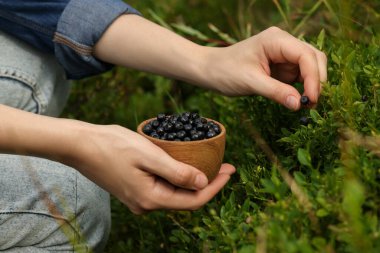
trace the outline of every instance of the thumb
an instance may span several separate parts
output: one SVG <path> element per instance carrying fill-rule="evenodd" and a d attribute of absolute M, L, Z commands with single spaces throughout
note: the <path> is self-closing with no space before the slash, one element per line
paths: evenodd
<path fill-rule="evenodd" d="M 176 160 L 169 155 L 163 150 L 156 146 L 157 150 L 153 153 L 156 154 L 151 156 L 147 159 L 145 159 L 144 165 L 144 169 L 149 172 L 156 175 L 161 177 L 168 181 L 174 185 L 184 188 L 198 190 L 202 189 L 208 185 L 208 180 L 205 174 L 199 170 L 192 166 Z"/>
<path fill-rule="evenodd" d="M 258 85 L 256 85 L 257 93 L 258 94 L 268 98 L 274 101 L 283 105 L 291 110 L 298 110 L 300 107 L 300 98 L 301 96 L 297 90 L 292 86 L 281 82 L 269 76 L 261 75 L 258 81 Z"/>

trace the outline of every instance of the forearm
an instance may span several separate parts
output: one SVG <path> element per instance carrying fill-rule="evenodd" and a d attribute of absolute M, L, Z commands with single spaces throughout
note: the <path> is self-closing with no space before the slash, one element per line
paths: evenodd
<path fill-rule="evenodd" d="M 95 46 L 95 56 L 104 61 L 123 66 L 153 73 L 185 81 L 203 86 L 205 85 L 205 73 L 207 70 L 205 65 L 207 54 L 206 48 L 196 44 L 178 35 L 173 32 L 139 16 L 135 15 L 123 15 L 116 20 L 107 30 Z"/>
<path fill-rule="evenodd" d="M 42 157 L 52 160 L 70 164 L 73 162 L 77 147 L 75 145 L 80 142 L 76 137 L 81 136 L 80 132 L 87 123 L 71 120 L 54 118 L 35 114 L 12 108 L 4 105 L 0 105 L 1 124 L 0 125 L 0 152 L 5 153 L 27 155 Z"/>
<path fill-rule="evenodd" d="M 275 27 L 270 28 L 256 35 L 227 47 L 220 48 L 200 46 L 164 28 L 136 15 L 122 15 L 113 22 L 96 44 L 94 52 L 95 56 L 104 61 L 123 66 L 150 72 L 185 81 L 209 89 L 215 90 L 225 95 L 261 95 L 280 103 L 293 110 L 298 110 L 300 106 L 299 100 L 302 94 L 290 84 L 299 80 L 304 82 L 304 94 L 310 98 L 312 104 L 317 103 L 321 88 L 320 82 L 326 80 L 327 76 L 326 66 L 327 62 L 326 56 L 320 51 L 308 44 Z"/>

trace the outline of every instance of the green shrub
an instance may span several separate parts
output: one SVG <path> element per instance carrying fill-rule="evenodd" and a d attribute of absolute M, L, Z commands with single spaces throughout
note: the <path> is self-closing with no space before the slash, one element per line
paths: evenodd
<path fill-rule="evenodd" d="M 225 199 L 214 210 L 213 214 L 203 215 L 204 226 L 198 234 L 207 244 L 209 252 L 250 252 L 254 249 L 262 252 L 294 252 L 376 252 L 380 250 L 379 226 L 380 154 L 380 120 L 378 108 L 380 100 L 380 50 L 375 39 L 372 44 L 366 45 L 359 45 L 352 42 L 329 40 L 325 41 L 325 50 L 332 61 L 329 67 L 329 82 L 324 85 L 324 90 L 317 108 L 291 112 L 281 106 L 261 97 L 253 97 L 230 100 L 228 109 L 220 103 L 220 120 L 228 125 L 228 157 L 238 168 L 238 174 L 228 190 L 224 191 Z M 306 126 L 300 124 L 299 120 L 300 116 L 308 116 L 311 122 Z M 221 98 L 209 94 L 216 102 Z M 369 99 L 361 101 L 364 95 Z M 243 120 L 235 122 L 236 117 Z"/>
<path fill-rule="evenodd" d="M 264 28 L 269 22 L 278 25 L 302 38 L 306 38 L 317 47 L 325 51 L 329 58 L 328 80 L 325 84 L 317 108 L 292 112 L 273 102 L 261 97 L 230 98 L 192 88 L 186 84 L 156 76 L 118 68 L 104 75 L 77 82 L 65 115 L 101 124 L 115 123 L 134 129 L 141 120 L 153 116 L 162 111 L 199 110 L 202 115 L 219 120 L 227 127 L 227 141 L 225 161 L 236 165 L 237 172 L 226 187 L 206 206 L 195 212 L 168 212 L 158 211 L 142 216 L 134 216 L 117 199 L 112 199 L 113 226 L 107 252 L 353 252 L 380 252 L 380 125 L 380 54 L 379 17 L 377 1 L 320 1 L 291 1 L 227 1 L 228 12 L 219 12 L 220 1 L 171 1 L 163 3 L 158 1 L 128 1 L 140 8 L 150 6 L 151 10 L 145 9 L 144 14 L 185 36 L 205 45 L 225 45 L 248 36 Z M 309 124 L 303 126 L 299 120 L 301 116 L 309 117 Z M 352 17 L 354 13 L 363 18 L 359 23 Z M 209 29 L 203 29 L 211 19 L 218 27 L 209 24 Z M 256 15 L 249 14 L 253 7 L 257 8 Z M 302 94 L 302 84 L 294 84 L 299 89 Z"/>

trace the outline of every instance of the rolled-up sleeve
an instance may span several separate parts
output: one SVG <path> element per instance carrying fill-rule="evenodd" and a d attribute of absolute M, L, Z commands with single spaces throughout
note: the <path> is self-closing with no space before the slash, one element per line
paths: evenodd
<path fill-rule="evenodd" d="M 54 41 L 54 52 L 59 61 L 64 68 L 69 79 L 78 79 L 101 73 L 110 69 L 112 65 L 101 61 L 93 56 L 93 48 L 102 35 L 117 17 L 123 14 L 134 14 L 141 15 L 138 11 L 122 1 L 118 0 L 109 0 L 105 1 L 93 0 L 70 0 L 58 20 L 57 28 L 54 34 L 53 43 Z"/>

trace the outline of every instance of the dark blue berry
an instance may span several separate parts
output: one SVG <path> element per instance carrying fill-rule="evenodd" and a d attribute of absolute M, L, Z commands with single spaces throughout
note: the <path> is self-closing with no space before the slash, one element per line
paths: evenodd
<path fill-rule="evenodd" d="M 177 133 L 177 137 L 181 139 L 182 139 L 186 136 L 186 132 L 182 130 L 178 132 Z"/>
<path fill-rule="evenodd" d="M 167 140 L 171 141 L 175 139 L 175 137 L 176 137 L 174 133 L 171 133 L 167 134 Z"/>
<path fill-rule="evenodd" d="M 198 125 L 196 124 L 202 123 L 201 120 L 201 118 L 197 118 L 193 120 L 193 125 Z"/>
<path fill-rule="evenodd" d="M 191 135 L 191 139 L 194 140 L 199 140 L 199 136 L 196 132 L 195 134 Z"/>
<path fill-rule="evenodd" d="M 195 129 L 191 129 L 193 130 L 190 130 L 189 134 L 190 132 L 190 136 L 195 135 L 193 134 L 197 134 L 197 130 Z"/>
<path fill-rule="evenodd" d="M 191 138 L 190 137 L 186 137 L 182 140 L 187 141 L 191 141 Z"/>
<path fill-rule="evenodd" d="M 217 134 L 218 134 L 222 131 L 221 130 L 219 126 L 215 124 L 212 130 Z"/>
<path fill-rule="evenodd" d="M 192 130 L 192 125 L 190 124 L 185 124 L 184 126 L 184 130 L 188 132 L 191 130 Z"/>
<path fill-rule="evenodd" d="M 146 124 L 143 128 L 143 132 L 148 135 L 151 133 L 152 133 L 153 129 L 152 125 L 150 124 Z"/>
<path fill-rule="evenodd" d="M 215 131 L 211 130 L 209 130 L 206 134 L 206 138 L 212 138 L 216 136 L 216 135 Z"/>
<path fill-rule="evenodd" d="M 199 137 L 198 139 L 200 140 L 205 138 L 205 133 L 202 131 L 198 131 L 197 133 Z"/>
<path fill-rule="evenodd" d="M 304 116 L 303 115 L 300 119 L 300 124 L 304 125 L 308 125 L 309 121 L 308 117 Z"/>
<path fill-rule="evenodd" d="M 309 105 L 310 101 L 308 97 L 309 96 L 301 96 L 300 103 L 304 106 Z"/>
<path fill-rule="evenodd" d="M 165 133 L 161 135 L 160 139 L 165 140 L 167 140 L 167 133 Z"/>
<path fill-rule="evenodd" d="M 161 123 L 157 120 L 153 120 L 151 123 L 151 125 L 155 128 L 157 128 L 160 124 Z"/>
<path fill-rule="evenodd" d="M 184 115 L 182 115 L 179 119 L 179 121 L 183 123 L 184 124 L 188 123 L 189 119 L 189 117 Z"/>
<path fill-rule="evenodd" d="M 214 123 L 212 122 L 207 122 L 206 127 L 207 130 L 210 130 L 214 128 Z"/>
<path fill-rule="evenodd" d="M 368 100 L 368 96 L 364 95 L 363 95 L 361 99 L 362 101 L 363 102 L 369 101 Z"/>
<path fill-rule="evenodd" d="M 173 124 L 175 124 L 176 123 L 178 119 L 178 115 L 173 115 L 169 117 L 169 122 Z"/>
<path fill-rule="evenodd" d="M 163 127 L 161 126 L 159 126 L 159 128 L 158 126 L 156 130 L 157 134 L 161 135 L 165 133 L 165 131 Z"/>
<path fill-rule="evenodd" d="M 174 128 L 173 124 L 172 123 L 168 123 L 164 126 L 164 130 L 167 132 L 171 132 Z"/>
<path fill-rule="evenodd" d="M 178 131 L 183 129 L 184 127 L 183 123 L 179 122 L 176 122 L 174 127 L 176 131 L 177 130 Z"/>
<path fill-rule="evenodd" d="M 165 128 L 169 122 L 166 120 L 162 122 L 161 122 L 160 126 L 164 128 L 165 130 Z"/>
<path fill-rule="evenodd" d="M 200 117 L 198 113 L 194 112 L 190 114 L 190 118 L 194 120 L 195 119 L 199 118 Z"/>
<path fill-rule="evenodd" d="M 152 132 L 150 135 L 151 137 L 159 139 L 157 138 L 161 138 L 160 137 L 156 132 Z"/>
<path fill-rule="evenodd" d="M 204 124 L 200 122 L 196 124 L 196 129 L 200 131 L 204 129 Z"/>
<path fill-rule="evenodd" d="M 166 119 L 166 115 L 163 113 L 159 113 L 157 116 L 157 120 L 160 122 L 162 122 Z"/>

